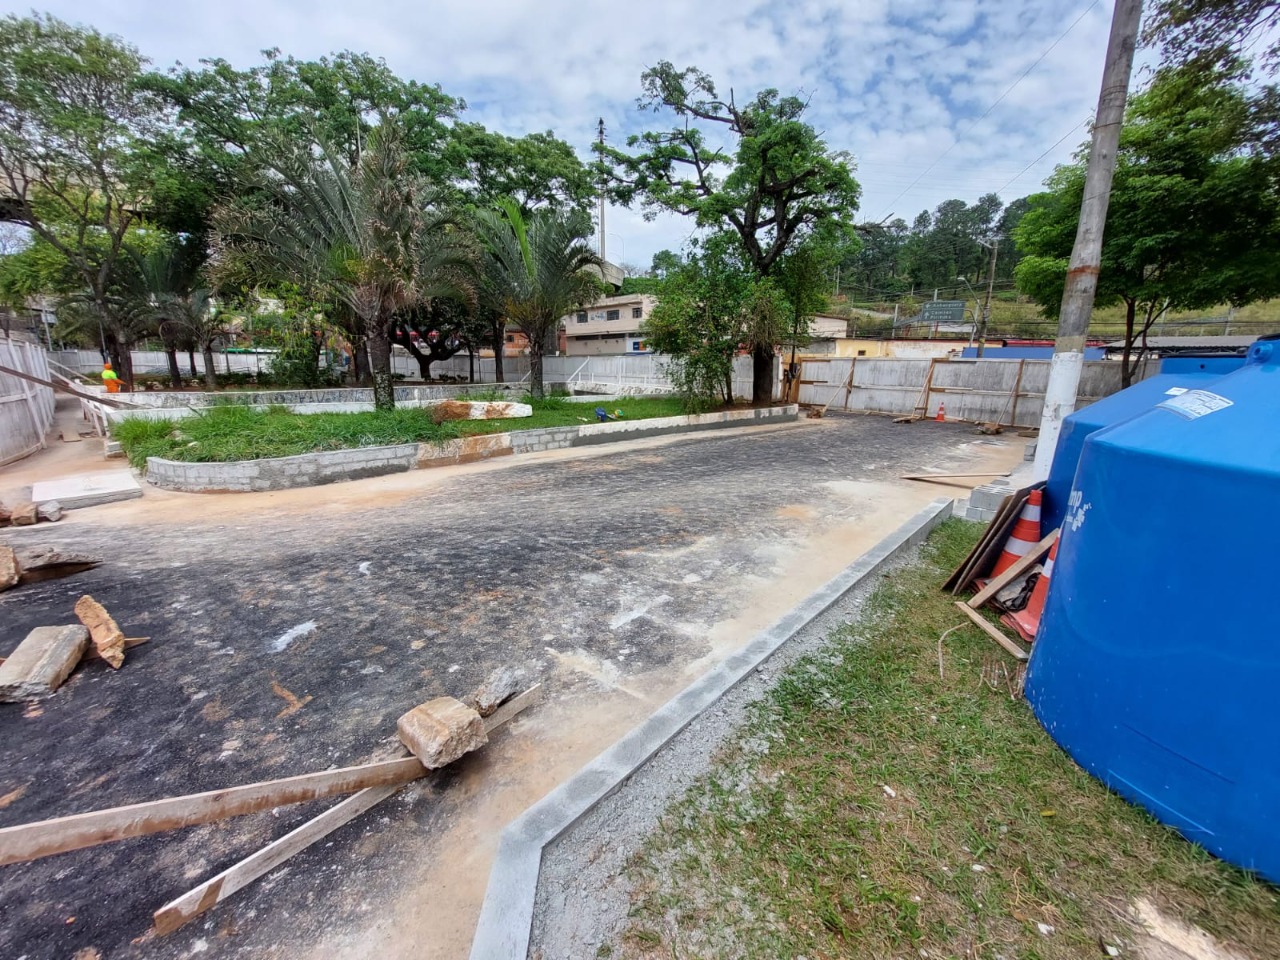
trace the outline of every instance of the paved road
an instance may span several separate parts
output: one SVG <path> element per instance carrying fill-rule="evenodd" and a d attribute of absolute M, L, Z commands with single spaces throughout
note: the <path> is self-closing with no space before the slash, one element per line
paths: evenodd
<path fill-rule="evenodd" d="M 0 542 L 38 542 L 91 550 L 110 558 L 97 570 L 0 594 L 0 655 L 37 625 L 68 622 L 75 599 L 87 591 L 105 604 L 130 635 L 151 635 L 116 674 L 101 666 L 83 666 L 55 696 L 34 707 L 0 706 L 0 826 L 359 762 L 391 750 L 396 716 L 431 696 L 466 694 L 498 664 L 517 664 L 547 684 L 549 702 L 501 743 L 430 782 L 411 788 L 178 934 L 158 941 L 146 936 L 151 910 L 311 816 L 325 805 L 293 808 L 0 869 L 0 957 L 61 960 L 92 946 L 104 960 L 139 957 L 456 956 L 465 944 L 498 827 L 753 630 L 784 611 L 943 488 L 913 489 L 895 479 L 901 472 L 974 463 L 981 456 L 1015 462 L 1019 450 L 979 445 L 970 428 L 845 416 L 778 429 L 701 437 L 394 478 L 274 495 L 203 497 L 172 494 L 77 514 L 71 523 L 0 534 Z M 291 712 L 287 694 L 307 702 Z"/>

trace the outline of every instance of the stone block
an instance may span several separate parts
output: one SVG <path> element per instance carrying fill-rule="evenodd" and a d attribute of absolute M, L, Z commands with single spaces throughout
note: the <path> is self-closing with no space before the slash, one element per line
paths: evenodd
<path fill-rule="evenodd" d="M 60 686 L 82 657 L 89 641 L 89 630 L 81 624 L 67 626 L 41 627 L 32 630 L 0 667 L 0 702 L 15 702 L 49 696 Z"/>
<path fill-rule="evenodd" d="M 0 593 L 17 584 L 20 574 L 17 560 L 13 550 L 6 546 L 0 545 Z"/>
<path fill-rule="evenodd" d="M 63 516 L 63 510 L 61 504 L 55 500 L 43 503 L 37 508 L 38 519 L 52 522 L 56 522 L 61 520 Z"/>
<path fill-rule="evenodd" d="M 34 502 L 28 501 L 19 504 L 14 507 L 11 512 L 11 523 L 16 526 L 34 525 L 38 520 L 38 507 Z"/>
<path fill-rule="evenodd" d="M 465 754 L 486 744 L 487 739 L 482 718 L 478 712 L 452 697 L 440 697 L 420 705 L 399 718 L 397 728 L 399 739 L 429 770 L 445 766 Z"/>

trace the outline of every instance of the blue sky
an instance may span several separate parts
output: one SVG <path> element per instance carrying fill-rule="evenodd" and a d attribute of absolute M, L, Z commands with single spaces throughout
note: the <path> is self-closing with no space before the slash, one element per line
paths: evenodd
<path fill-rule="evenodd" d="M 661 59 L 702 68 L 741 99 L 764 86 L 811 96 L 811 118 L 831 147 L 853 153 L 864 194 L 860 219 L 879 220 L 891 214 L 907 219 L 953 196 L 969 201 L 996 189 L 1006 201 L 1028 193 L 1083 140 L 1097 97 L 1112 3 L 1086 0 L 715 0 L 651 0 L 641 3 L 504 0 L 345 0 L 229 0 L 159 3 L 154 0 L 55 0 L 40 7 L 73 22 L 88 23 L 133 42 L 159 67 L 219 55 L 242 67 L 259 62 L 259 50 L 274 46 L 304 59 L 347 48 L 383 57 L 401 75 L 435 83 L 472 104 L 467 117 L 511 134 L 551 129 L 586 155 L 600 115 L 617 141 L 661 120 L 635 109 L 641 71 Z M 608 259 L 645 266 L 659 248 L 678 248 L 691 226 L 676 216 L 645 223 L 638 211 L 610 209 L 607 220 Z M 1019 82 L 1019 77 L 1056 41 L 1054 49 Z M 1030 170 L 1023 169 L 1061 139 L 1061 143 Z M 988 115 L 981 115 L 1018 81 Z"/>

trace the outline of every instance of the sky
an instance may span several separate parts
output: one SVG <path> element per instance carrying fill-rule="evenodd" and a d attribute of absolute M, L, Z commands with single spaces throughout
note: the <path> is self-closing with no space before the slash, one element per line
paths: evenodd
<path fill-rule="evenodd" d="M 1106 0 L 650 0 L 644 4 L 556 0 L 344 0 L 222 0 L 194 3 L 189 0 L 47 0 L 39 9 L 125 38 L 161 68 L 218 56 L 242 68 L 261 62 L 260 50 L 272 47 L 306 60 L 347 48 L 383 58 L 401 76 L 435 84 L 468 102 L 466 118 L 511 135 L 551 130 L 588 158 L 598 116 L 604 118 L 611 141 L 621 144 L 629 134 L 670 125 L 671 119 L 637 110 L 641 72 L 661 60 L 700 67 L 741 102 L 765 87 L 810 98 L 809 118 L 832 149 L 849 152 L 864 192 L 858 220 L 911 219 L 953 196 L 970 202 L 996 191 L 1006 202 L 1029 193 L 1084 140 L 1097 99 L 1112 5 Z M 645 268 L 657 250 L 681 248 L 693 225 L 672 214 L 647 223 L 638 210 L 608 209 L 605 234 L 607 259 Z M 27 14 L 25 4 L 4 11 Z"/>

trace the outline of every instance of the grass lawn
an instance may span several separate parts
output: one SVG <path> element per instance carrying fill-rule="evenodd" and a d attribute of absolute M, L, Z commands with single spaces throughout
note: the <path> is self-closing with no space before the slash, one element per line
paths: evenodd
<path fill-rule="evenodd" d="M 143 470 L 149 456 L 192 462 L 223 462 L 285 456 L 336 449 L 418 442 L 442 442 L 460 436 L 581 424 L 585 420 L 596 423 L 595 406 L 602 405 L 611 412 L 621 408 L 625 419 L 633 420 L 682 415 L 685 409 L 677 398 L 611 398 L 607 404 L 569 402 L 563 398 L 552 397 L 533 402 L 533 417 L 501 420 L 433 422 L 431 409 L 402 409 L 354 413 L 295 414 L 280 406 L 261 411 L 233 404 L 213 407 L 195 416 L 172 420 L 125 419 L 112 430 L 132 465 Z"/>
<path fill-rule="evenodd" d="M 665 815 L 664 823 L 630 867 L 635 887 L 629 929 L 618 942 L 600 945 L 597 956 L 651 958 L 989 958 L 1060 960 L 1106 956 L 1104 945 L 1115 945 L 1132 958 L 1134 929 L 1125 919 L 1126 907 L 1141 895 L 1257 959 L 1276 956 L 1280 937 L 1278 889 L 1220 862 L 1112 794 L 1073 764 L 1038 725 L 1020 694 L 1012 660 L 972 625 L 950 632 L 940 653 L 938 637 L 964 621 L 938 586 L 976 540 L 979 526 L 952 519 L 933 535 L 919 564 L 893 574 L 867 603 L 865 618 L 834 633 L 825 654 L 792 667 L 710 773 Z"/>

